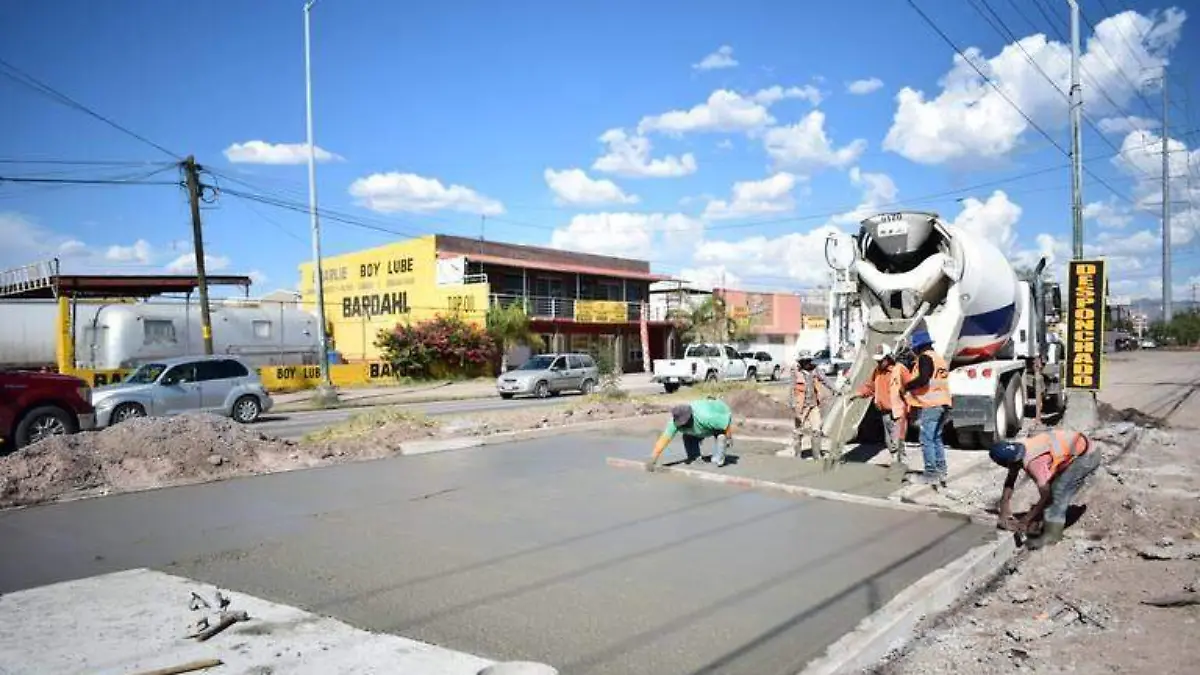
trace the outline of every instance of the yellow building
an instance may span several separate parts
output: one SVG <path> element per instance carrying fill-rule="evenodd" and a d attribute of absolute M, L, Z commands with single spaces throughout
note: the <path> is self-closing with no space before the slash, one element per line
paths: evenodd
<path fill-rule="evenodd" d="M 432 235 L 322 259 L 326 318 L 334 348 L 348 361 L 376 360 L 380 351 L 373 345 L 379 331 L 404 323 L 427 320 L 449 312 L 457 312 L 463 319 L 482 324 L 491 303 L 521 303 L 550 351 L 595 351 L 601 343 L 613 343 L 624 357 L 626 369 L 640 369 L 653 350 L 656 357 L 659 333 L 667 329 L 665 318 L 645 315 L 649 283 L 666 278 L 651 273 L 648 262 L 442 235 Z M 315 305 L 312 263 L 300 265 L 302 305 L 311 310 Z"/>

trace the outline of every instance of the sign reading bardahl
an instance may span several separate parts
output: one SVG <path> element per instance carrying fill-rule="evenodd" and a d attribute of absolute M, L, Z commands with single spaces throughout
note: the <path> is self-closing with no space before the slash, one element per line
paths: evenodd
<path fill-rule="evenodd" d="M 628 321 L 627 303 L 619 301 L 593 301 L 577 300 L 575 304 L 575 321 L 583 323 L 623 323 Z"/>
<path fill-rule="evenodd" d="M 1104 297 L 1106 273 L 1105 260 L 1078 260 L 1069 262 L 1068 283 L 1068 306 L 1066 346 L 1068 377 L 1067 388 L 1081 390 L 1100 390 L 1102 381 L 1102 359 L 1105 305 Z"/>

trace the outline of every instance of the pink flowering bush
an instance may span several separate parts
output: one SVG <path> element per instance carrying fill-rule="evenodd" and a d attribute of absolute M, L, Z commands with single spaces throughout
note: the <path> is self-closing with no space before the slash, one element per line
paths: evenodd
<path fill-rule="evenodd" d="M 374 344 L 381 349 L 383 359 L 392 365 L 397 376 L 420 378 L 473 375 L 487 371 L 498 356 L 497 345 L 484 329 L 464 321 L 459 316 L 449 315 L 414 324 L 399 324 L 391 330 L 380 331 Z"/>

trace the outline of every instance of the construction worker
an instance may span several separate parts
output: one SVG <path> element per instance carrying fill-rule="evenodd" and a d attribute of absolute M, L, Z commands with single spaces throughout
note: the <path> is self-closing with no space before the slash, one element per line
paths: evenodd
<path fill-rule="evenodd" d="M 946 487 L 947 469 L 942 433 L 952 401 L 949 389 L 949 369 L 943 357 L 934 350 L 932 338 L 926 330 L 917 330 L 912 337 L 912 347 L 917 356 L 915 373 L 904 388 L 910 404 L 918 410 L 924 467 L 920 482 L 935 486 Z"/>
<path fill-rule="evenodd" d="M 909 378 L 909 374 L 906 368 L 896 360 L 896 355 L 888 344 L 880 344 L 872 355 L 876 363 L 876 368 L 872 375 L 855 393 L 853 398 L 871 398 L 879 412 L 883 423 L 886 445 L 892 456 L 891 469 L 895 472 L 907 472 L 904 441 L 907 430 L 908 406 L 903 394 L 903 389 Z"/>
<path fill-rule="evenodd" d="M 1092 449 L 1091 439 L 1081 433 L 1062 430 L 1052 430 L 1029 437 L 1022 442 L 1000 442 L 990 447 L 989 456 L 994 462 L 1008 469 L 999 506 L 999 523 L 1001 527 L 1023 533 L 1037 532 L 1039 522 L 1044 521 L 1040 536 L 1028 539 L 1027 547 L 1036 549 L 1061 541 L 1066 522 L 1067 511 L 1073 498 L 1088 477 L 1099 467 L 1101 460 L 1100 453 Z M 1020 520 L 1012 520 L 1011 500 L 1015 484 L 1022 469 L 1037 485 L 1040 499 Z"/>
<path fill-rule="evenodd" d="M 792 381 L 790 403 L 794 416 L 794 426 L 791 446 L 797 457 L 802 456 L 805 440 L 809 442 L 812 459 L 824 458 L 822 419 L 820 406 L 827 397 L 821 390 L 819 385 L 823 385 L 830 393 L 835 389 L 834 385 L 825 374 L 816 369 L 811 352 L 802 349 L 797 355 L 796 364 L 791 373 Z"/>
<path fill-rule="evenodd" d="M 712 454 L 712 463 L 719 468 L 726 464 L 726 453 L 732 444 L 733 413 L 726 403 L 717 399 L 703 399 L 671 408 L 671 417 L 655 445 L 651 459 L 646 462 L 645 467 L 647 471 L 653 471 L 657 465 L 659 457 L 677 433 L 682 433 L 688 464 L 702 458 L 701 447 L 702 441 L 707 438 L 715 438 L 715 444 Z"/>

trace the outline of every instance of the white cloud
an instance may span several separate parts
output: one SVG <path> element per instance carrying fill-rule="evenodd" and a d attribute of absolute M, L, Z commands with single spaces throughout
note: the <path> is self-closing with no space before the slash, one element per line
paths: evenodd
<path fill-rule="evenodd" d="M 878 78 L 872 77 L 867 79 L 862 79 L 853 81 L 846 84 L 846 91 L 853 95 L 864 95 L 872 93 L 882 88 L 883 82 Z"/>
<path fill-rule="evenodd" d="M 772 238 L 759 235 L 736 241 L 706 240 L 699 243 L 695 248 L 693 270 L 702 270 L 723 266 L 728 269 L 744 271 L 749 270 L 771 270 L 769 277 L 787 277 L 800 284 L 814 285 L 828 282 L 829 269 L 824 257 L 826 237 L 831 233 L 840 231 L 836 227 L 826 224 L 804 233 L 792 233 Z"/>
<path fill-rule="evenodd" d="M 139 239 L 133 244 L 129 246 L 112 245 L 108 247 L 104 255 L 105 259 L 115 262 L 130 262 L 149 263 L 152 255 L 150 243 L 143 239 Z"/>
<path fill-rule="evenodd" d="M 1022 214 L 1022 208 L 1010 200 L 1004 191 L 997 190 L 984 202 L 972 197 L 962 201 L 963 208 L 952 224 L 967 232 L 990 241 L 1005 253 L 1010 253 L 1016 240 L 1016 226 Z"/>
<path fill-rule="evenodd" d="M 1160 126 L 1157 120 L 1134 115 L 1113 117 L 1101 119 L 1096 125 L 1103 133 L 1126 134 L 1136 131 L 1144 131 L 1156 129 Z"/>
<path fill-rule="evenodd" d="M 728 150 L 733 149 L 734 145 L 731 139 L 725 138 L 727 139 L 723 139 L 717 143 L 717 148 L 723 150 Z"/>
<path fill-rule="evenodd" d="M 790 87 L 786 88 L 776 85 L 759 91 L 751 96 L 753 101 L 769 106 L 782 100 L 789 99 L 805 100 L 813 106 L 819 105 L 823 99 L 823 95 L 819 89 L 811 85 L 805 85 L 801 87 Z"/>
<path fill-rule="evenodd" d="M 622 129 L 617 128 L 608 130 L 598 139 L 607 145 L 606 153 L 597 159 L 592 166 L 594 170 L 631 177 L 677 177 L 695 173 L 698 168 L 695 158 L 690 152 L 680 156 L 669 156 L 654 159 L 650 158 L 651 142 L 642 135 L 630 136 Z"/>
<path fill-rule="evenodd" d="M 1084 219 L 1094 221 L 1102 227 L 1109 228 L 1122 228 L 1129 224 L 1133 217 L 1129 210 L 1117 204 L 1114 197 L 1108 200 L 1088 203 L 1084 207 L 1082 215 Z"/>
<path fill-rule="evenodd" d="M 196 270 L 196 257 L 193 250 L 179 256 L 165 265 L 164 270 L 171 274 L 194 274 Z M 206 253 L 204 257 L 206 272 L 220 271 L 228 268 L 231 262 L 228 257 Z"/>
<path fill-rule="evenodd" d="M 650 252 L 661 252 L 664 247 L 676 247 L 683 243 L 697 240 L 704 229 L 702 223 L 694 218 L 678 213 L 671 214 L 614 212 L 581 214 L 574 216 L 566 227 L 555 229 L 551 236 L 551 247 L 597 254 L 646 259 Z"/>
<path fill-rule="evenodd" d="M 89 250 L 85 243 L 77 239 L 68 239 L 58 245 L 57 253 L 61 257 L 73 257 L 87 255 Z"/>
<path fill-rule="evenodd" d="M 778 213 L 790 211 L 796 206 L 792 191 L 796 184 L 796 175 L 784 172 L 780 172 L 762 180 L 736 182 L 732 189 L 732 200 L 710 200 L 704 211 L 703 217 L 710 220 L 737 218 L 755 215 Z"/>
<path fill-rule="evenodd" d="M 856 224 L 869 217 L 878 213 L 887 205 L 894 204 L 899 190 L 888 174 L 863 172 L 857 167 L 852 167 L 849 172 L 849 178 L 854 185 L 863 188 L 863 201 L 854 210 L 834 217 L 831 221 L 836 224 Z"/>
<path fill-rule="evenodd" d="M 504 207 L 500 202 L 482 195 L 469 188 L 458 185 L 446 186 L 437 179 L 424 177 L 409 173 L 388 172 L 373 174 L 356 180 L 349 186 L 349 193 L 358 200 L 359 204 L 372 210 L 384 213 L 404 212 L 423 213 L 446 210 L 485 215 L 497 215 L 504 212 Z"/>
<path fill-rule="evenodd" d="M 253 283 L 261 285 L 266 283 L 269 279 L 268 275 L 260 270 L 254 269 L 247 273 L 247 275 L 251 279 Z"/>
<path fill-rule="evenodd" d="M 735 67 L 740 64 L 733 58 L 733 48 L 728 45 L 722 45 L 714 52 L 707 55 L 699 62 L 692 65 L 693 69 L 704 71 L 718 69 L 722 69 Z"/>
<path fill-rule="evenodd" d="M 743 281 L 741 275 L 731 271 L 725 264 L 701 267 L 690 267 L 681 269 L 678 276 L 682 279 L 690 282 L 698 289 L 711 290 L 717 288 L 729 288 L 734 289 L 743 287 Z"/>
<path fill-rule="evenodd" d="M 1200 233 L 1200 195 L 1200 180 L 1195 179 L 1195 167 L 1200 165 L 1200 149 L 1191 149 L 1179 139 L 1167 138 L 1168 164 L 1168 182 L 1170 187 L 1172 238 L 1173 245 L 1187 244 Z M 1160 213 L 1162 202 L 1162 137 L 1153 133 L 1140 131 L 1128 134 L 1122 144 L 1121 152 L 1112 159 L 1113 164 L 1134 180 L 1133 196 L 1139 210 L 1156 215 Z"/>
<path fill-rule="evenodd" d="M 824 129 L 825 114 L 815 109 L 794 125 L 770 128 L 764 135 L 764 147 L 777 166 L 795 168 L 799 170 L 815 170 L 828 167 L 843 167 L 853 163 L 865 151 L 867 143 L 862 139 L 855 140 L 840 148 L 834 148 Z"/>
<path fill-rule="evenodd" d="M 239 163 L 275 165 L 291 165 L 308 163 L 308 143 L 280 143 L 274 144 L 259 140 L 253 140 L 242 143 L 234 143 L 222 152 L 231 163 Z M 315 159 L 319 162 L 341 161 L 343 158 L 316 145 L 314 152 Z"/>
<path fill-rule="evenodd" d="M 732 91 L 721 89 L 713 92 L 705 103 L 699 104 L 688 110 L 674 110 L 662 114 L 643 117 L 637 128 L 639 134 L 655 132 L 676 136 L 686 133 L 709 132 L 745 132 L 760 129 L 774 123 L 774 119 L 763 104 Z"/>
<path fill-rule="evenodd" d="M 582 170 L 577 168 L 558 171 L 547 168 L 544 172 L 544 179 L 556 196 L 556 202 L 563 205 L 598 205 L 612 203 L 631 204 L 639 201 L 637 196 L 624 193 L 613 181 L 605 179 L 592 179 Z"/>
<path fill-rule="evenodd" d="M 940 80 L 941 92 L 930 99 L 920 90 L 905 86 L 896 96 L 897 108 L 883 147 L 918 163 L 934 164 L 957 160 L 998 158 L 1012 151 L 1030 128 L 1026 119 L 973 69 L 972 63 L 989 76 L 1013 103 L 1043 128 L 1060 129 L 1067 123 L 1067 101 L 1060 92 L 1069 90 L 1069 47 L 1038 33 L 1006 46 L 991 59 L 973 46 L 964 50 L 966 58 L 955 54 L 951 70 Z M 1117 111 L 1100 94 L 1100 90 L 1122 107 L 1138 93 L 1126 74 L 1138 79 L 1137 87 L 1145 90 L 1156 75 L 1149 70 L 1163 64 L 1179 38 L 1185 13 L 1174 8 L 1148 16 L 1129 11 L 1102 20 L 1088 39 L 1082 62 L 1085 72 L 1083 91 L 1085 109 L 1100 117 Z M 1029 57 L 1047 74 L 1053 85 L 1029 63 Z"/>

